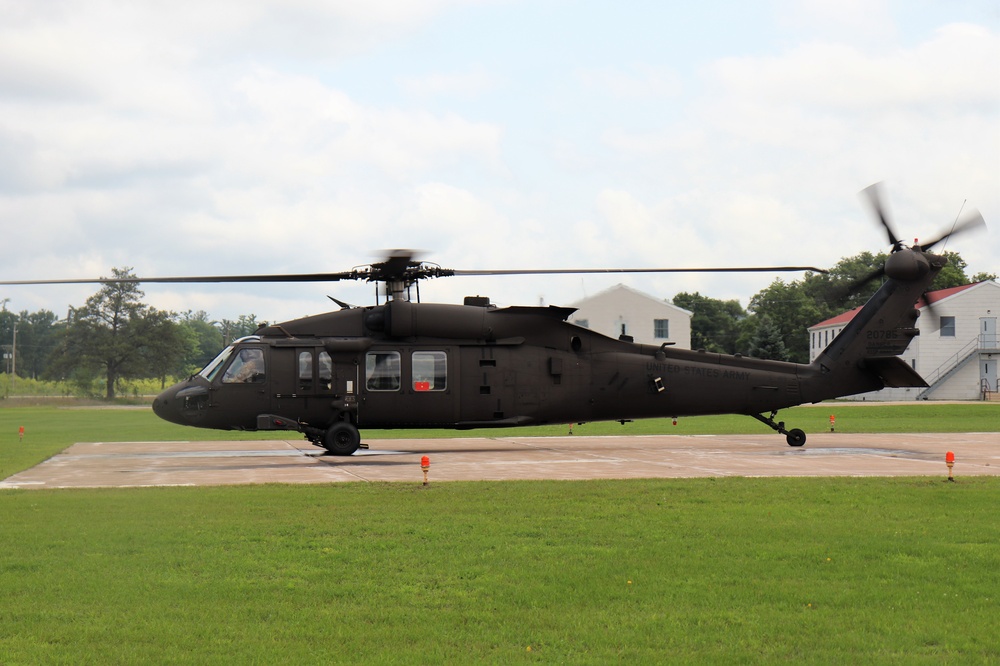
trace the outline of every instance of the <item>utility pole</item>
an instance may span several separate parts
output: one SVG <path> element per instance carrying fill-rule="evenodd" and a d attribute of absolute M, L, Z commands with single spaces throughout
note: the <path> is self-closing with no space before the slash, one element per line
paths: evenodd
<path fill-rule="evenodd" d="M 17 322 L 14 322 L 13 327 L 12 361 L 11 386 L 11 390 L 15 389 L 16 377 L 16 358 L 17 326 Z"/>

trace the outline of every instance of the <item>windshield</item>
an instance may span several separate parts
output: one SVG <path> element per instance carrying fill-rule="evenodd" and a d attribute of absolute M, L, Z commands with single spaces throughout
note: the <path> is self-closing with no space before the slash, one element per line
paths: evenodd
<path fill-rule="evenodd" d="M 245 341 L 260 341 L 259 336 L 246 336 L 235 341 L 221 352 L 197 374 L 203 377 L 210 381 L 212 381 L 218 373 L 220 369 L 225 363 L 227 359 L 231 356 L 237 345 Z"/>

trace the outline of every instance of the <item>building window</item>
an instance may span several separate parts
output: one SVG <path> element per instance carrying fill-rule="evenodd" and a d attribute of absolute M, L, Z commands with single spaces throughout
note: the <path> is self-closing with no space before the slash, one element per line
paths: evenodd
<path fill-rule="evenodd" d="M 956 324 L 954 316 L 942 316 L 940 319 L 941 328 L 940 329 L 940 337 L 956 337 Z"/>
<path fill-rule="evenodd" d="M 669 319 L 654 319 L 654 337 L 658 339 L 669 339 Z"/>

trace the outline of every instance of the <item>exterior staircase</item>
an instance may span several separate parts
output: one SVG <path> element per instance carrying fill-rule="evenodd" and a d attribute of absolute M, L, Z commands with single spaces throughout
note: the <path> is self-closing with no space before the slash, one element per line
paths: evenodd
<path fill-rule="evenodd" d="M 934 391 L 942 386 L 954 375 L 972 361 L 979 358 L 982 352 L 998 352 L 996 340 L 985 341 L 984 336 L 980 335 L 973 339 L 964 347 L 953 355 L 925 378 L 929 386 L 916 396 L 916 400 L 927 400 Z M 984 379 L 982 391 L 983 401 L 1000 401 L 1000 387 L 989 387 Z"/>

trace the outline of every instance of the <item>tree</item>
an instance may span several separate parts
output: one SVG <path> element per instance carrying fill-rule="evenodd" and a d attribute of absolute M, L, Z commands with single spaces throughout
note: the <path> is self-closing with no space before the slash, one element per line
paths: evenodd
<path fill-rule="evenodd" d="M 750 356 L 757 358 L 784 361 L 790 360 L 784 343 L 781 331 L 768 316 L 764 315 L 759 320 L 748 350 Z"/>
<path fill-rule="evenodd" d="M 140 302 L 143 294 L 137 282 L 128 280 L 135 277 L 130 268 L 112 270 L 114 279 L 123 281 L 107 283 L 80 308 L 71 311 L 71 317 L 55 359 L 55 369 L 65 376 L 77 373 L 93 375 L 96 370 L 104 374 L 107 400 L 114 399 L 118 382 L 123 379 L 165 376 L 174 367 L 185 348 L 184 340 L 170 313 L 154 309 Z"/>
<path fill-rule="evenodd" d="M 881 286 L 885 278 L 881 277 L 864 282 L 878 271 L 884 264 L 888 256 L 884 251 L 876 254 L 865 251 L 851 257 L 843 258 L 825 274 L 808 272 L 803 277 L 802 284 L 807 294 L 818 304 L 826 304 L 832 315 L 864 304 Z"/>
<path fill-rule="evenodd" d="M 18 323 L 17 364 L 19 375 L 36 379 L 44 373 L 47 361 L 58 343 L 58 335 L 57 316 L 49 310 L 42 310 L 32 313 L 25 311 L 20 312 Z"/>
<path fill-rule="evenodd" d="M 247 315 L 240 315 L 236 321 L 223 319 L 219 324 L 223 337 L 223 345 L 229 345 L 232 341 L 242 337 L 253 334 L 259 327 L 255 314 L 249 314 Z"/>
<path fill-rule="evenodd" d="M 187 337 L 189 348 L 182 361 L 182 366 L 179 370 L 184 374 L 189 374 L 202 368 L 217 355 L 224 345 L 222 332 L 205 311 L 192 312 L 190 310 L 182 314 L 178 322 L 182 331 Z"/>
<path fill-rule="evenodd" d="M 809 354 L 807 328 L 833 315 L 835 309 L 811 296 L 803 281 L 794 281 L 787 284 L 778 278 L 769 286 L 752 297 L 748 309 L 752 313 L 748 327 L 741 339 L 742 346 L 749 345 L 751 348 L 765 317 L 769 319 L 770 325 L 778 331 L 789 359 L 796 362 L 807 363 Z"/>
<path fill-rule="evenodd" d="M 746 313 L 737 300 L 733 299 L 725 301 L 704 296 L 697 292 L 692 293 L 680 292 L 671 300 L 674 304 L 692 312 L 691 325 L 691 345 L 693 349 L 703 349 L 714 352 L 731 353 L 739 351 L 737 344 L 740 331 L 740 322 L 745 319 Z"/>
<path fill-rule="evenodd" d="M 949 288 L 994 279 L 996 275 L 985 273 L 978 273 L 971 280 L 966 273 L 967 264 L 957 252 L 946 251 L 938 253 L 947 258 L 947 263 L 943 268 L 930 287 L 930 291 Z"/>
<path fill-rule="evenodd" d="M 17 324 L 17 316 L 12 312 L 6 309 L 6 305 L 9 300 L 5 298 L 0 303 L 0 354 L 0 359 L 2 359 L 2 366 L 0 366 L 0 371 L 6 372 L 10 372 L 12 364 L 14 326 Z"/>

